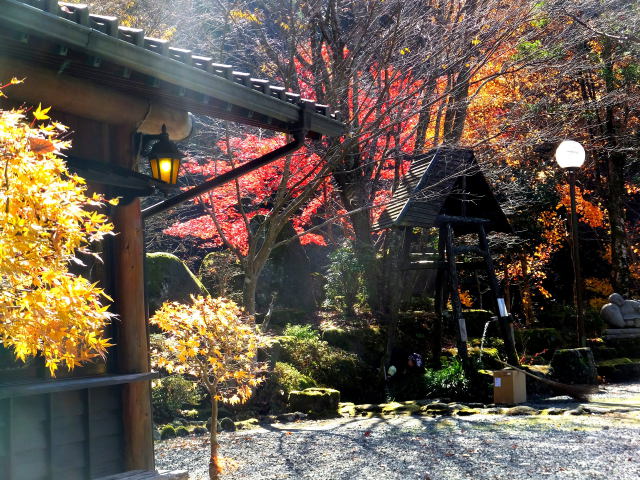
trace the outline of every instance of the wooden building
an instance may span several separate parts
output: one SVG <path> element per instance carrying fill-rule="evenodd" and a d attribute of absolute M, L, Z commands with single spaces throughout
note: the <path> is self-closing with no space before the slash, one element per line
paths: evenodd
<path fill-rule="evenodd" d="M 138 154 L 135 139 L 141 134 L 158 134 L 165 123 L 172 140 L 187 138 L 191 129 L 190 112 L 292 134 L 296 139 L 288 151 L 300 147 L 306 138 L 341 135 L 343 125 L 323 107 L 277 87 L 184 49 L 174 48 L 166 41 L 145 37 L 143 30 L 118 26 L 118 18 L 92 15 L 84 5 L 59 3 L 55 0 L 0 0 L 0 79 L 27 78 L 24 84 L 12 87 L 2 108 L 24 104 L 52 106 L 52 116 L 71 128 L 73 144 L 68 163 L 89 180 L 91 189 L 125 198 L 110 214 L 118 235 L 103 245 L 104 267 L 97 265 L 88 273 L 105 287 L 114 300 L 113 309 L 119 316 L 110 333 L 116 344 L 103 364 L 96 363 L 51 380 L 37 360 L 25 365 L 12 363 L 9 352 L 0 352 L 0 478 L 10 480 L 63 479 L 91 479 L 137 469 L 150 470 L 154 468 L 147 322 L 144 298 L 143 225 L 139 198 L 163 186 L 158 182 L 137 173 Z M 276 153 L 262 163 L 276 158 Z"/>
<path fill-rule="evenodd" d="M 402 276 L 397 271 L 430 270 L 434 273 L 434 296 L 437 319 L 432 338 L 432 357 L 439 360 L 441 347 L 442 313 L 447 300 L 451 299 L 454 320 L 458 337 L 458 353 L 466 362 L 467 342 L 466 325 L 459 293 L 458 257 L 462 255 L 472 255 L 478 260 L 474 264 L 486 271 L 490 289 L 494 300 L 492 308 L 499 320 L 509 360 L 513 364 L 517 364 L 511 321 L 495 273 L 487 236 L 490 231 L 511 233 L 509 222 L 476 160 L 472 150 L 447 147 L 440 147 L 412 159 L 409 171 L 401 179 L 388 205 L 379 218 L 373 229 L 391 228 L 396 230 L 398 242 L 397 255 L 394 261 L 394 284 L 401 285 Z M 438 228 L 438 252 L 412 252 L 412 245 L 415 239 L 413 227 Z M 456 236 L 477 235 L 477 245 L 456 245 Z"/>

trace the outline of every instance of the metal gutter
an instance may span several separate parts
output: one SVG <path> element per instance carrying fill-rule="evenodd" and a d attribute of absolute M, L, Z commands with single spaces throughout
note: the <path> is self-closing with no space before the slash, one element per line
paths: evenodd
<path fill-rule="evenodd" d="M 310 118 L 309 109 L 306 105 L 302 105 L 299 115 L 298 127 L 293 134 L 295 140 L 229 171 L 179 194 L 142 210 L 142 220 L 167 210 L 216 188 L 287 155 L 301 148 L 304 144 L 308 129 Z"/>
<path fill-rule="evenodd" d="M 301 106 L 292 104 L 217 75 L 170 58 L 64 18 L 14 0 L 0 0 L 0 24 L 36 37 L 43 37 L 54 40 L 64 45 L 158 79 L 229 103 L 289 123 L 297 123 Z M 309 113 L 309 130 L 321 135 L 338 136 L 344 132 L 344 125 L 337 120 L 315 113 Z"/>

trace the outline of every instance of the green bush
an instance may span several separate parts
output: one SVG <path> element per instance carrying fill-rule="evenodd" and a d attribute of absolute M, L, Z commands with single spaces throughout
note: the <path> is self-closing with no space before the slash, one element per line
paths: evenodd
<path fill-rule="evenodd" d="M 546 361 L 550 360 L 555 350 L 562 345 L 563 340 L 559 332 L 554 328 L 531 328 L 527 329 L 519 329 L 514 331 L 517 350 L 524 353 L 531 358 L 539 358 Z"/>
<path fill-rule="evenodd" d="M 160 438 L 163 440 L 176 437 L 176 432 L 175 428 L 171 425 L 166 425 L 161 429 L 160 434 Z"/>
<path fill-rule="evenodd" d="M 329 256 L 330 264 L 327 270 L 325 287 L 326 297 L 324 307 L 335 308 L 350 316 L 355 315 L 355 306 L 364 304 L 366 297 L 364 278 L 364 270 L 361 264 L 359 263 L 354 251 L 350 244 L 346 244 L 332 252 Z"/>
<path fill-rule="evenodd" d="M 290 364 L 300 372 L 316 381 L 319 385 L 336 389 L 340 391 L 345 401 L 371 401 L 371 395 L 376 393 L 381 394 L 382 389 L 372 368 L 366 365 L 357 355 L 332 346 L 317 337 L 309 338 L 282 337 L 280 342 L 282 350 L 281 355 L 282 361 Z"/>
<path fill-rule="evenodd" d="M 293 337 L 299 340 L 308 340 L 319 339 L 319 331 L 315 330 L 309 325 L 295 325 L 287 324 L 283 333 L 283 335 Z"/>
<path fill-rule="evenodd" d="M 471 381 L 465 377 L 461 362 L 455 357 L 446 360 L 443 368 L 437 370 L 427 369 L 424 375 L 426 394 L 430 397 L 446 397 L 459 399 L 469 397 Z"/>
<path fill-rule="evenodd" d="M 184 426 L 180 426 L 175 430 L 175 434 L 179 437 L 183 437 L 191 435 L 190 434 L 189 430 L 185 427 Z"/>
<path fill-rule="evenodd" d="M 380 366 L 380 361 L 384 353 L 385 345 L 385 338 L 383 333 L 379 327 L 375 326 L 366 326 L 351 328 L 341 328 L 332 326 L 322 331 L 322 339 L 328 342 L 332 346 L 357 354 L 365 363 L 373 367 Z"/>
<path fill-rule="evenodd" d="M 154 419 L 158 423 L 175 418 L 178 414 L 178 410 L 186 406 L 190 406 L 197 405 L 201 398 L 196 382 L 188 380 L 181 375 L 173 375 L 157 380 L 152 383 L 152 400 Z"/>
<path fill-rule="evenodd" d="M 261 414 L 275 414 L 284 412 L 286 408 L 287 398 L 290 392 L 296 390 L 301 390 L 317 386 L 316 382 L 310 377 L 299 372 L 296 368 L 289 364 L 282 362 L 276 362 L 273 369 L 268 376 L 266 381 L 261 384 L 250 401 L 250 406 L 254 408 Z"/>

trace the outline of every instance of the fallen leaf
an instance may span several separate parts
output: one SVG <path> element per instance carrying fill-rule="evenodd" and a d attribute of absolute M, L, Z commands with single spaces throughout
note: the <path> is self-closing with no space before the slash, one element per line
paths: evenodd
<path fill-rule="evenodd" d="M 43 154 L 50 153 L 55 151 L 55 147 L 50 140 L 37 137 L 30 137 L 29 140 L 30 150 L 37 154 Z"/>

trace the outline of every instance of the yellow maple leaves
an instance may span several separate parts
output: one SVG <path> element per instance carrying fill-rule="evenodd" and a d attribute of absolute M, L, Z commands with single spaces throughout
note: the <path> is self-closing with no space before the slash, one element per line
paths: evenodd
<path fill-rule="evenodd" d="M 78 252 L 91 254 L 89 243 L 100 240 L 113 229 L 105 215 L 95 211 L 105 203 L 101 196 L 86 196 L 84 183 L 69 173 L 64 162 L 56 153 L 66 147 L 68 143 L 57 141 L 55 134 L 65 128 L 55 123 L 33 127 L 28 124 L 22 110 L 0 111 L 0 233 L 0 341 L 22 360 L 40 354 L 44 357 L 46 366 L 53 375 L 62 363 L 70 369 L 98 355 L 103 355 L 109 345 L 102 332 L 112 316 L 102 302 L 107 298 L 96 285 L 69 270 L 70 262 L 78 262 Z M 40 106 L 32 113 L 35 120 L 47 120 L 49 109 Z"/>
<path fill-rule="evenodd" d="M 222 298 L 192 297 L 192 304 L 188 305 L 175 302 L 165 303 L 150 320 L 151 324 L 159 327 L 164 332 L 164 340 L 161 348 L 152 349 L 152 362 L 156 368 L 163 368 L 169 372 L 187 373 L 200 379 L 212 398 L 228 403 L 242 403 L 250 397 L 253 388 L 261 382 L 262 367 L 257 361 L 257 349 L 265 343 L 252 320 L 244 315 L 234 302 Z"/>

